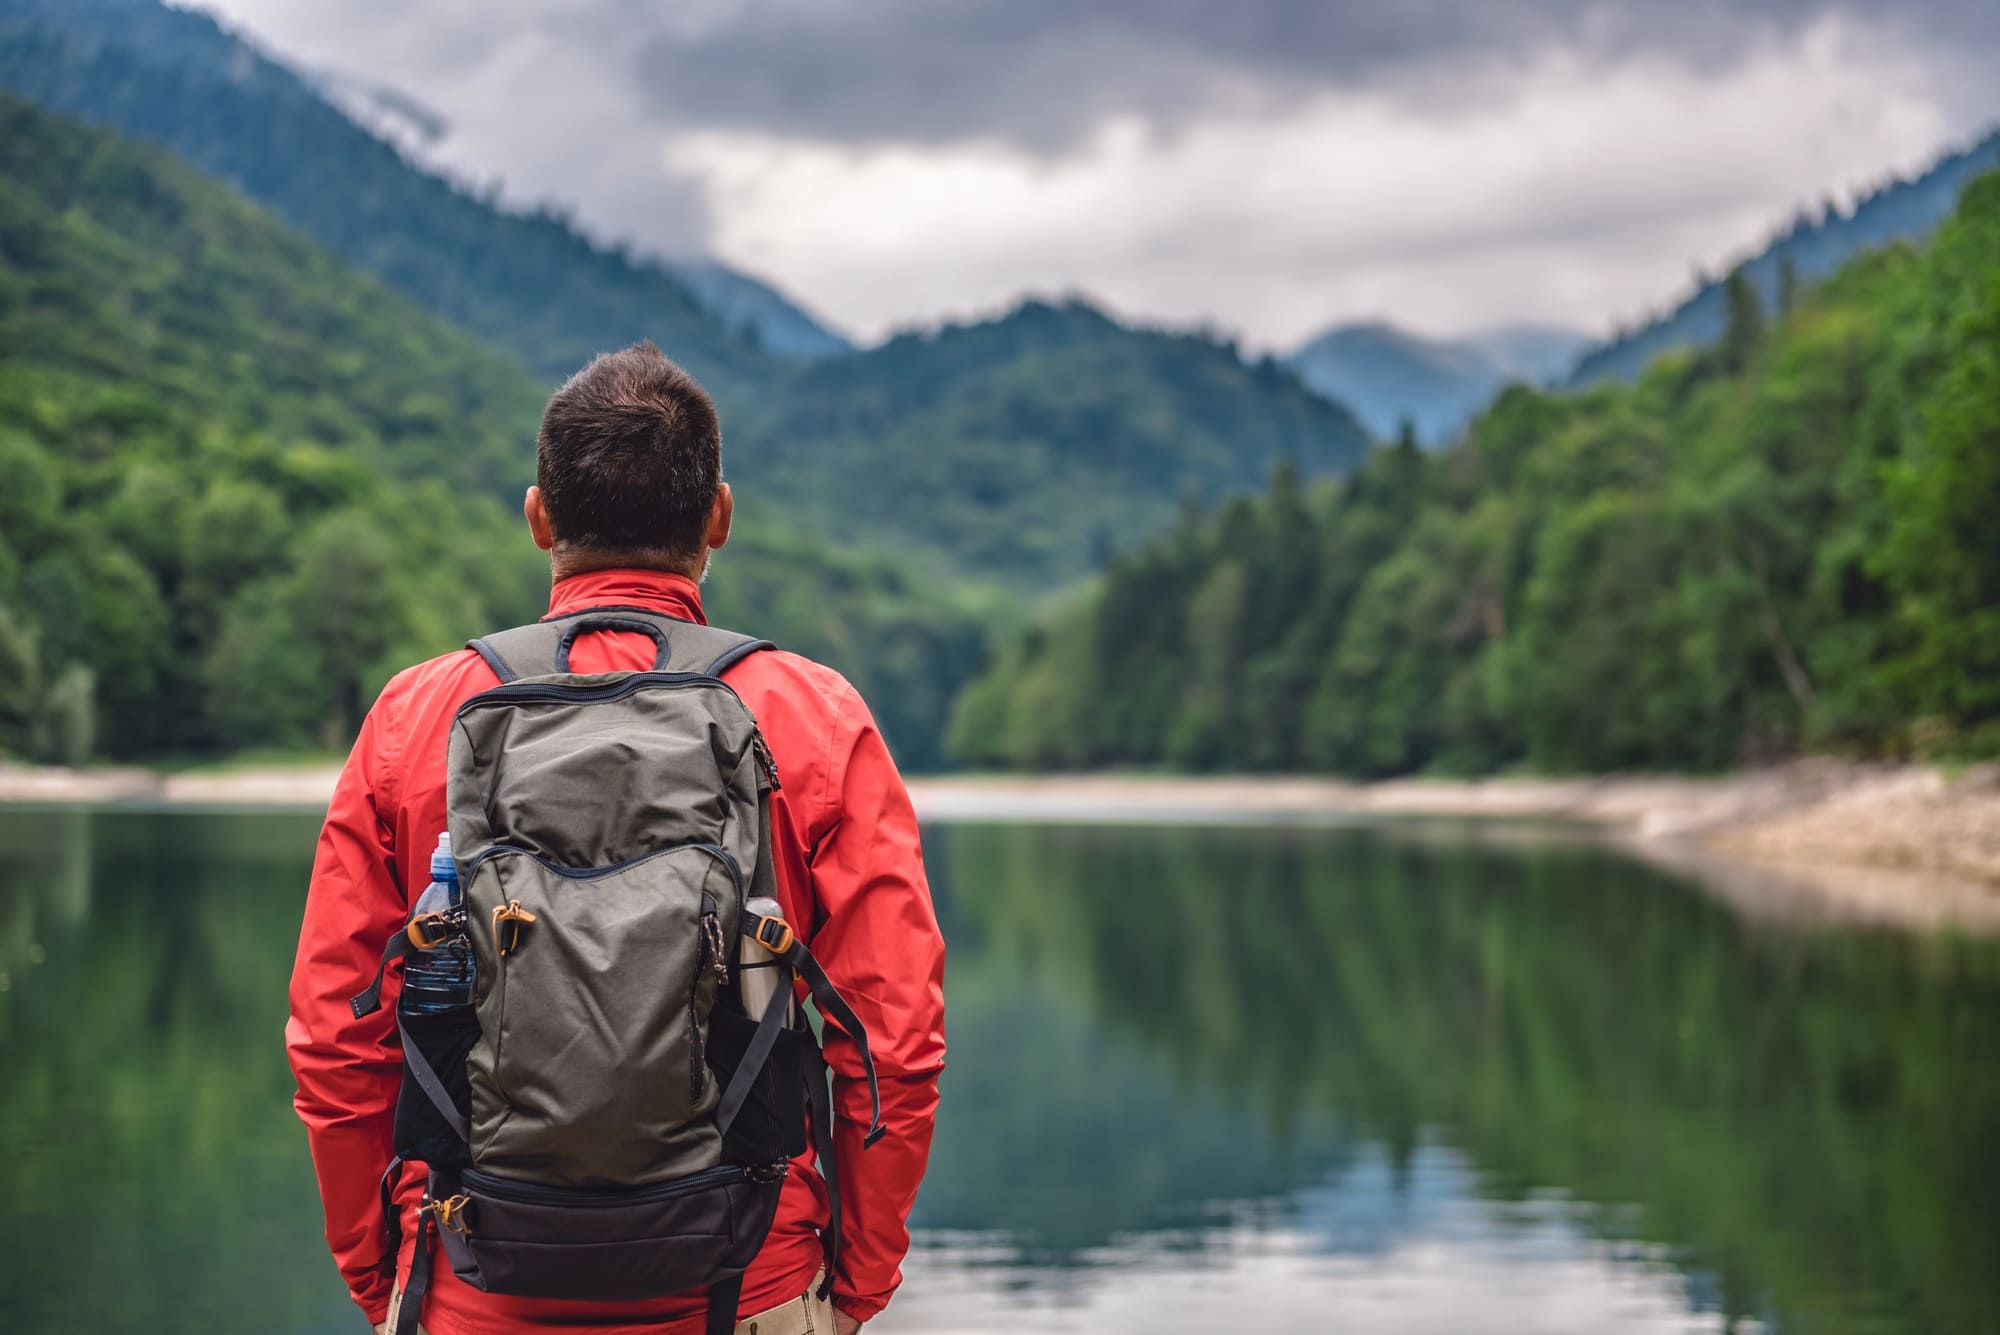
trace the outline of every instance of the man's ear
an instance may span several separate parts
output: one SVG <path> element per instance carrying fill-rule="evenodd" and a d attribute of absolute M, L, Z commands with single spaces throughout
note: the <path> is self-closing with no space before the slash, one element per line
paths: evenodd
<path fill-rule="evenodd" d="M 729 538 L 733 517 L 733 497 L 729 485 L 725 482 L 719 484 L 717 494 L 710 513 L 705 541 L 705 546 L 710 549 L 719 549 L 725 546 Z"/>
<path fill-rule="evenodd" d="M 523 512 L 535 544 L 543 551 L 552 551 L 555 541 L 555 536 L 549 520 L 547 509 L 538 486 L 530 486 L 525 494 Z"/>

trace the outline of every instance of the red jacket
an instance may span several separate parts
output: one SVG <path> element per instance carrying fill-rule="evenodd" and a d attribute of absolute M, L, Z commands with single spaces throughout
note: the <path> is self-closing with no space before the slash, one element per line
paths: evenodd
<path fill-rule="evenodd" d="M 863 1152 L 869 1100 L 853 1044 L 829 1027 L 825 1054 L 835 1074 L 836 1139 L 845 1222 L 843 1277 L 833 1295 L 840 1308 L 863 1321 L 880 1312 L 897 1286 L 909 1238 L 906 1221 L 927 1162 L 943 1060 L 942 943 L 929 894 L 912 806 L 865 703 L 841 675 L 791 653 L 753 653 L 725 674 L 760 724 L 783 778 L 772 809 L 779 900 L 867 1028 L 881 1087 L 884 1138 Z M 339 781 L 320 836 L 292 981 L 287 1043 L 325 1210 L 328 1242 L 355 1299 L 371 1322 L 385 1320 L 393 1281 L 375 1270 L 384 1235 L 377 1181 L 391 1157 L 391 1123 L 402 1068 L 393 1015 L 394 968 L 382 1011 L 356 1021 L 347 1001 L 368 983 L 384 945 L 428 881 L 428 856 L 443 825 L 447 732 L 457 706 L 497 681 L 475 652 L 461 651 L 407 669 L 390 682 L 365 720 Z M 422 1320 L 432 1335 L 499 1335 L 548 1325 L 579 1332 L 697 1332 L 704 1309 L 702 1297 L 637 1304 L 559 1303 L 486 1295 L 464 1285 L 440 1262 Z M 771 1235 L 745 1278 L 742 1313 L 764 1310 L 803 1293 L 822 1258 L 816 1231 L 827 1219 L 827 1195 L 809 1154 L 793 1165 Z M 689 579 L 657 571 L 616 569 L 563 579 L 552 590 L 551 614 L 622 604 L 701 621 L 698 591 Z M 573 650 L 575 671 L 645 668 L 656 650 L 645 635 L 611 632 L 585 636 Z M 412 1166 L 399 1193 L 406 1242 L 397 1273 L 407 1274 L 422 1172 Z"/>

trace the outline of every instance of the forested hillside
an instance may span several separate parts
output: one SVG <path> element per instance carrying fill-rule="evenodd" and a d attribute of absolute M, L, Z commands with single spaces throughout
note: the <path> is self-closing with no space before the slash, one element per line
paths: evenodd
<path fill-rule="evenodd" d="M 1767 307 L 1784 306 L 1791 288 L 1828 276 L 1860 251 L 1899 240 L 1920 241 L 1952 213 L 1966 184 L 2000 164 L 2000 129 L 1968 149 L 1948 154 L 1913 180 L 1895 180 L 1865 194 L 1845 210 L 1829 202 L 1815 216 L 1802 213 L 1762 251 L 1739 267 Z M 1634 380 L 1654 358 L 1674 350 L 1710 346 L 1723 335 L 1728 321 L 1727 278 L 1700 281 L 1695 292 L 1667 314 L 1653 318 L 1585 353 L 1576 364 L 1570 383 L 1581 386 L 1607 379 Z"/>
<path fill-rule="evenodd" d="M 774 358 L 710 311 L 667 269 L 591 243 L 555 213 L 515 213 L 412 166 L 392 147 L 354 124 L 297 75 L 219 28 L 209 15 L 167 7 L 154 0 L 0 0 L 0 85 L 54 110 L 167 146 L 198 167 L 237 186 L 326 248 L 550 379 L 565 375 L 597 352 L 650 337 L 718 390 L 767 373 Z"/>
<path fill-rule="evenodd" d="M 0 472 L 0 752 L 45 759 L 185 755 L 231 748 L 344 745 L 372 693 L 395 667 L 544 610 L 548 570 L 519 527 L 518 494 L 532 477 L 534 431 L 544 383 L 327 255 L 252 205 L 172 159 L 0 96 Z M 944 594 L 860 551 L 831 552 L 783 534 L 783 524 L 753 499 L 712 585 L 715 614 L 842 667 L 867 691 L 907 761 L 930 763 L 949 691 L 978 664 L 988 617 L 971 594 Z"/>
<path fill-rule="evenodd" d="M 736 415 L 731 438 L 737 476 L 828 534 L 868 534 L 918 555 L 943 552 L 963 574 L 1042 583 L 1069 583 L 1169 525 L 1185 496 L 1213 499 L 1261 485 L 1281 459 L 1315 474 L 1351 467 L 1368 450 L 1365 432 L 1345 411 L 1318 398 L 1276 362 L 1244 363 L 1234 347 L 1202 336 L 1127 329 L 1086 305 L 1030 302 L 993 321 L 898 337 L 878 349 L 813 365 L 795 374 L 783 394 Z"/>
<path fill-rule="evenodd" d="M 1970 186 L 1958 213 L 1922 251 L 1899 245 L 1861 256 L 1774 320 L 1746 280 L 1730 284 L 1731 319 L 1715 349 L 1662 359 L 1638 382 L 1559 396 L 1512 389 L 1446 454 L 1387 448 L 1342 486 L 1305 487 L 1288 471 L 1264 499 L 1235 501 L 1123 560 L 1082 601 L 1017 645 L 960 699 L 952 743 L 968 762 L 1029 766 L 1144 764 L 1393 774 L 1421 770 L 1703 768 L 1819 747 L 1888 754 L 1989 755 L 2000 750 L 2000 174 Z"/>
<path fill-rule="evenodd" d="M 167 145 L 435 313 L 553 381 L 598 351 L 648 337 L 703 378 L 723 406 L 733 476 L 756 485 L 756 496 L 832 544 L 878 546 L 945 572 L 1028 587 L 1079 578 L 1168 524 L 1183 492 L 1209 499 L 1262 482 L 1282 456 L 1314 472 L 1346 466 L 1364 450 L 1363 433 L 1344 412 L 1316 400 L 1273 363 L 1246 366 L 1228 343 L 1127 329 L 1089 310 L 1032 305 L 990 323 L 901 338 L 853 356 L 754 280 L 699 265 L 673 272 L 592 246 L 560 217 L 515 215 L 421 170 L 342 114 L 317 88 L 218 28 L 209 17 L 144 0 L 0 0 L 0 83 L 51 107 Z"/>

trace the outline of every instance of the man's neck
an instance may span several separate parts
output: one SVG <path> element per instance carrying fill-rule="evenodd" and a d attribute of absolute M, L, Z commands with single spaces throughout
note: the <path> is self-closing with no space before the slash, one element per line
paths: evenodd
<path fill-rule="evenodd" d="M 644 554 L 614 554 L 568 551 L 559 546 L 550 554 L 551 582 L 556 583 L 575 576 L 607 570 L 622 569 L 655 571 L 662 574 L 677 575 L 700 585 L 706 572 L 706 554 L 693 570 L 684 562 L 675 562 Z"/>

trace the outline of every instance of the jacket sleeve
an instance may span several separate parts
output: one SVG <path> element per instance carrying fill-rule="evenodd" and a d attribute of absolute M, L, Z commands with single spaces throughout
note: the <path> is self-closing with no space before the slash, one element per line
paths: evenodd
<path fill-rule="evenodd" d="M 850 686 L 843 701 L 828 776 L 832 824 L 816 848 L 810 867 L 819 916 L 810 947 L 867 1029 L 880 1086 L 885 1134 L 875 1146 L 863 1149 L 871 1105 L 856 1046 L 830 1024 L 825 1030 L 827 1059 L 834 1072 L 835 1144 L 843 1205 L 844 1261 L 833 1295 L 837 1307 L 864 1322 L 883 1310 L 901 1280 L 900 1266 L 910 1244 L 907 1220 L 928 1161 L 945 1050 L 942 985 L 944 948 L 924 871 L 915 814 L 905 786 L 865 705 Z"/>
<path fill-rule="evenodd" d="M 392 1155 L 392 1121 L 402 1062 L 390 1007 L 357 1021 L 348 1002 L 372 978 L 383 946 L 406 918 L 406 902 L 395 871 L 393 829 L 379 787 L 382 735 L 380 702 L 364 723 L 337 785 L 319 838 L 291 985 L 286 1044 L 296 1083 L 295 1108 L 304 1122 L 324 1207 L 327 1241 L 353 1297 L 371 1323 L 385 1321 L 393 1280 L 376 1269 L 384 1241 L 378 1182 Z"/>

